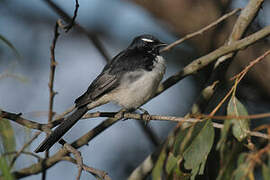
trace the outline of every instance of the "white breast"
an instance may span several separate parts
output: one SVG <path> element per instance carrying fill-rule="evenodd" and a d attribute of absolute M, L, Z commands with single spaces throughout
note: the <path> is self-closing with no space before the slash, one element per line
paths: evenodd
<path fill-rule="evenodd" d="M 162 79 L 165 72 L 166 67 L 165 65 L 165 61 L 162 56 L 157 56 L 153 66 L 154 66 L 152 70 L 150 71 L 142 70 L 131 72 L 127 74 L 123 77 L 121 82 L 121 86 L 114 91 L 115 93 L 114 97 L 112 101 L 124 107 L 129 109 L 132 108 L 137 108 L 139 107 L 147 101 L 152 96 L 153 96 L 157 89 Z"/>

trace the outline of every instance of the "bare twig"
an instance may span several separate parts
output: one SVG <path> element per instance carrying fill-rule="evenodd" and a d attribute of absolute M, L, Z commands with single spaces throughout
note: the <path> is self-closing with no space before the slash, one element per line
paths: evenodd
<path fill-rule="evenodd" d="M 84 170 L 90 173 L 94 176 L 100 178 L 104 180 L 111 180 L 111 179 L 105 171 L 99 170 L 88 166 L 84 164 L 82 165 L 83 169 Z M 76 164 L 77 164 L 77 163 L 76 159 L 73 158 L 69 156 L 65 156 L 61 158 L 63 159 L 62 160 L 68 161 L 73 163 Z"/>
<path fill-rule="evenodd" d="M 3 118 L 5 118 L 15 122 L 23 126 L 27 127 L 31 129 L 34 129 L 46 132 L 48 131 L 49 133 L 50 129 L 50 128 L 54 127 L 61 123 L 63 120 L 64 119 L 59 119 L 52 122 L 48 124 L 44 124 L 35 122 L 31 120 L 26 119 L 22 117 L 21 118 L 21 114 L 16 114 L 9 112 L 5 111 L 1 110 L 3 111 L 0 111 L 0 116 Z"/>
<path fill-rule="evenodd" d="M 215 26 L 224 20 L 240 11 L 242 9 L 238 8 L 224 15 L 215 21 L 201 29 L 197 31 L 186 35 L 182 38 L 172 43 L 161 50 L 161 52 L 169 51 L 170 50 L 174 47 L 180 44 L 186 40 L 194 37 L 195 36 L 203 34 L 203 32 L 204 32 L 209 29 Z"/>
<path fill-rule="evenodd" d="M 244 34 L 248 27 L 251 23 L 255 17 L 263 1 L 259 0 L 251 0 L 243 10 L 237 20 L 230 35 L 226 44 L 230 44 L 235 41 L 240 39 Z M 211 84 L 215 81 L 222 81 L 224 77 L 224 72 L 225 74 L 233 58 L 237 51 L 235 51 L 218 58 L 216 62 L 210 77 L 207 83 L 205 84 Z M 197 102 L 195 102 L 192 109 L 192 113 L 200 113 L 200 111 L 203 111 L 204 105 L 205 104 L 210 100 L 213 95 L 215 91 L 211 91 L 211 86 L 206 86 L 202 92 L 203 92 L 208 89 L 209 89 L 208 94 L 208 98 L 206 99 L 201 96 L 198 98 Z M 196 111 L 193 110 L 196 109 Z"/>
<path fill-rule="evenodd" d="M 54 84 L 55 70 L 57 63 L 55 59 L 55 48 L 57 40 L 59 35 L 58 30 L 58 23 L 55 24 L 54 32 L 54 36 L 51 47 L 50 48 L 51 53 L 50 64 L 50 69 L 49 82 L 48 87 L 49 85 L 49 94 L 50 92 L 49 99 L 49 109 L 48 118 L 48 122 L 51 123 L 53 119 L 53 105 L 54 97 L 56 94 L 57 93 L 53 90 Z"/>
<path fill-rule="evenodd" d="M 78 174 L 76 179 L 79 180 L 80 180 L 81 175 L 83 168 L 83 161 L 80 151 L 79 151 L 71 146 L 70 144 L 66 143 L 64 144 L 64 148 L 66 148 L 69 152 L 73 154 L 76 160 L 78 168 Z"/>
<path fill-rule="evenodd" d="M 15 155 L 11 161 L 10 166 L 11 169 L 13 167 L 15 162 L 20 155 L 21 153 L 25 153 L 24 151 L 38 136 L 42 133 L 40 132 L 36 132 L 32 138 L 27 142 L 23 145 L 21 149 L 15 153 Z"/>
<path fill-rule="evenodd" d="M 246 7 L 243 10 L 237 20 L 235 24 L 228 40 L 227 44 L 230 44 L 235 41 L 240 39 L 244 34 L 251 23 L 258 13 L 261 6 L 264 1 L 265 0 L 250 0 Z M 230 53 L 226 55 L 221 57 L 220 56 L 216 63 L 214 68 L 217 68 L 217 66 L 228 59 L 234 56 L 236 54 L 234 53 Z"/>
<path fill-rule="evenodd" d="M 236 77 L 235 84 L 226 95 L 221 101 L 214 109 L 210 114 L 212 116 L 214 115 L 226 100 L 233 92 L 234 91 L 236 91 L 237 86 L 242 79 L 249 70 L 255 65 L 262 60 L 268 55 L 270 54 L 270 50 L 269 50 L 262 55 L 254 60 L 242 71 L 232 78 L 233 79 L 235 79 Z"/>
<path fill-rule="evenodd" d="M 110 58 L 108 54 L 100 40 L 98 39 L 96 35 L 92 34 L 85 29 L 85 28 L 81 26 L 77 23 L 76 24 L 76 19 L 73 24 L 78 28 L 78 30 L 82 32 L 87 35 L 88 38 L 94 45 L 104 58 L 107 62 L 110 61 Z M 72 19 L 68 14 L 57 5 L 53 2 L 50 0 L 42 0 L 54 11 L 67 23 L 71 23 Z"/>
<path fill-rule="evenodd" d="M 87 115 L 83 117 L 105 117 L 105 115 L 110 117 L 115 117 L 113 118 L 109 118 L 101 123 L 96 127 L 85 134 L 76 140 L 70 145 L 76 149 L 84 145 L 95 137 L 109 127 L 118 121 L 123 118 L 128 118 L 142 120 L 160 120 L 180 122 L 184 122 L 195 123 L 203 121 L 202 119 L 190 118 L 175 117 L 171 116 L 148 115 L 146 114 L 144 115 L 128 113 L 123 113 L 123 110 L 122 112 L 116 113 L 103 113 L 99 112 L 87 114 Z M 39 173 L 42 169 L 42 165 L 43 163 L 43 168 L 47 169 L 53 165 L 61 160 L 62 160 L 63 156 L 65 156 L 69 153 L 66 149 L 61 149 L 54 155 L 47 159 L 43 161 L 33 165 L 27 168 L 22 169 L 18 171 L 14 172 L 14 175 L 19 178 L 19 177 L 23 177 L 27 176 L 31 174 L 35 174 Z M 267 139 L 270 139 L 268 135 L 258 132 L 247 132 L 252 136 L 259 137 Z M 213 123 L 214 128 L 223 128 L 223 125 L 218 123 Z"/>
<path fill-rule="evenodd" d="M 58 23 L 56 22 L 54 30 L 54 36 L 51 47 L 50 48 L 51 54 L 50 63 L 50 67 L 49 84 L 48 82 L 49 90 L 49 94 L 50 92 L 49 99 L 49 108 L 48 119 L 48 123 L 50 123 L 52 122 L 54 113 L 53 112 L 53 106 L 54 98 L 56 94 L 57 93 L 53 90 L 54 84 L 55 70 L 57 63 L 55 59 L 55 48 L 57 40 L 59 35 L 58 30 Z M 46 169 L 44 169 L 42 173 L 42 180 L 45 180 L 46 178 Z M 49 156 L 49 150 L 46 150 L 45 153 L 45 158 L 48 158 Z M 47 133 L 46 132 L 47 136 L 49 135 L 48 131 Z"/>
<path fill-rule="evenodd" d="M 43 158 L 34 153 L 26 151 L 20 151 L 22 152 L 17 151 L 13 151 L 11 152 L 7 152 L 1 155 L 6 156 L 13 154 L 17 155 L 18 154 L 24 154 L 29 155 L 38 159 L 38 160 L 42 160 Z"/>
<path fill-rule="evenodd" d="M 243 39 L 233 42 L 229 45 L 224 45 L 208 54 L 197 59 L 193 61 L 185 67 L 180 71 L 163 82 L 158 89 L 158 90 L 155 96 L 159 95 L 159 94 L 172 86 L 178 82 L 185 77 L 196 73 L 204 67 L 214 61 L 219 57 L 224 55 L 247 47 L 261 39 L 267 37 L 270 33 L 270 26 L 266 26 L 266 27 L 251 35 Z"/>
<path fill-rule="evenodd" d="M 75 20 L 76 19 L 79 6 L 78 0 L 75 0 L 75 7 L 74 14 L 71 21 L 65 28 L 65 32 L 67 32 L 73 27 Z"/>

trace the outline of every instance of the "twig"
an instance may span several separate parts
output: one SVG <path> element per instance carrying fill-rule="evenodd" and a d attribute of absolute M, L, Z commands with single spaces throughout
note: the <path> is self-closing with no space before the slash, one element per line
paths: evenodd
<path fill-rule="evenodd" d="M 221 101 L 210 114 L 212 116 L 214 115 L 226 100 L 235 90 L 236 92 L 236 88 L 239 83 L 248 71 L 256 64 L 262 60 L 268 55 L 270 54 L 270 50 L 269 50 L 262 55 L 254 60 L 242 71 L 232 78 L 232 79 L 236 79 L 234 85 L 226 95 Z"/>
<path fill-rule="evenodd" d="M 172 43 L 161 50 L 161 52 L 169 51 L 170 50 L 174 47 L 180 44 L 186 40 L 198 35 L 200 35 L 207 30 L 215 26 L 224 20 L 240 11 L 241 9 L 242 8 L 238 8 L 224 15 L 215 21 L 201 29 L 197 31 L 186 35 L 182 38 Z"/>
<path fill-rule="evenodd" d="M 65 27 L 65 31 L 66 33 L 73 27 L 75 20 L 76 19 L 79 6 L 78 0 L 75 0 L 75 4 L 76 2 L 75 7 L 74 14 L 70 23 L 68 23 L 70 24 Z"/>
<path fill-rule="evenodd" d="M 256 16 L 257 15 L 264 0 L 251 0 L 243 10 L 237 20 L 235 24 L 228 40 L 227 44 L 230 44 L 235 41 L 240 39 L 246 31 L 248 27 Z M 226 55 L 219 58 L 216 63 L 215 65 L 215 69 L 221 63 L 234 56 L 236 54 L 234 53 L 230 53 Z"/>
<path fill-rule="evenodd" d="M 122 118 L 131 119 L 144 120 L 142 121 L 151 120 L 170 121 L 179 122 L 183 122 L 194 123 L 201 122 L 204 120 L 199 118 L 208 118 L 222 120 L 235 118 L 238 119 L 254 119 L 270 117 L 270 113 L 257 114 L 246 116 L 215 116 L 200 114 L 193 118 L 179 117 L 171 116 L 149 115 L 145 114 L 141 115 L 141 114 L 117 112 L 95 112 L 93 113 L 88 113 L 83 116 L 83 119 L 102 117 L 108 117 L 110 118 L 106 120 L 86 134 L 83 136 L 86 138 L 90 138 L 87 140 L 89 141 L 95 137 L 96 135 L 100 133 L 120 119 Z M 222 128 L 223 126 L 214 123 L 214 127 L 218 128 Z M 79 146 L 77 143 L 80 140 L 78 140 L 73 143 L 80 147 L 81 146 L 81 142 L 80 141 Z M 43 124 L 38 125 L 42 127 L 44 126 L 48 127 L 50 125 L 44 124 Z M 268 140 L 268 136 L 261 135 L 263 136 L 261 137 L 267 137 Z M 29 121 L 31 120 L 24 119 L 24 121 Z M 6 117 L 4 117 L 10 120 L 13 120 Z M 44 129 L 45 128 L 40 128 L 40 130 Z M 8 114 L 10 113 L 6 112 L 4 112 Z M 81 140 L 85 138 L 82 138 Z"/>
<path fill-rule="evenodd" d="M 13 166 L 14 166 L 15 162 L 20 155 L 21 153 L 25 153 L 24 151 L 38 136 L 42 133 L 40 132 L 36 132 L 32 138 L 27 142 L 23 145 L 21 149 L 15 153 L 15 155 L 11 161 L 10 166 L 11 170 Z"/>
<path fill-rule="evenodd" d="M 64 148 L 66 148 L 69 152 L 73 154 L 76 160 L 78 168 L 78 174 L 76 179 L 79 180 L 80 180 L 81 175 L 83 168 L 83 161 L 80 151 L 79 151 L 71 146 L 70 144 L 66 143 L 64 143 Z"/>
<path fill-rule="evenodd" d="M 56 22 L 54 30 L 54 36 L 51 47 L 50 48 L 51 54 L 50 63 L 50 67 L 49 84 L 48 82 L 49 90 L 49 108 L 48 119 L 48 123 L 50 123 L 52 122 L 54 113 L 53 112 L 53 106 L 54 98 L 56 94 L 57 93 L 53 90 L 54 84 L 55 70 L 57 63 L 55 59 L 55 48 L 57 40 L 59 35 L 58 30 L 58 23 Z M 45 180 L 46 178 L 46 169 L 44 169 L 42 173 L 42 180 Z M 45 158 L 48 158 L 49 156 L 49 150 L 46 150 L 45 153 Z M 47 136 L 49 135 L 48 131 L 47 133 L 46 132 Z"/>
<path fill-rule="evenodd" d="M 43 158 L 34 153 L 26 151 L 20 151 L 22 152 L 17 151 L 13 151 L 11 152 L 7 152 L 1 155 L 6 156 L 13 154 L 17 155 L 18 154 L 24 154 L 29 155 L 38 159 L 39 161 L 43 159 Z M 11 166 L 10 167 L 11 169 Z"/>
<path fill-rule="evenodd" d="M 208 54 L 197 59 L 193 61 L 176 74 L 170 77 L 161 84 L 155 96 L 154 97 L 158 95 L 172 86 L 178 82 L 185 77 L 196 73 L 203 68 L 209 64 L 217 59 L 217 58 L 222 56 L 231 52 L 237 51 L 239 50 L 247 47 L 261 39 L 267 37 L 270 33 L 270 26 L 266 26 L 266 27 L 251 35 L 243 39 L 233 42 L 229 45 L 224 45 Z"/>
<path fill-rule="evenodd" d="M 251 0 L 243 10 L 237 19 L 236 23 L 235 23 L 232 31 L 226 43 L 228 45 L 235 41 L 240 39 L 244 34 L 248 27 L 251 23 L 255 17 L 263 1 L 259 0 Z M 227 70 L 233 58 L 237 51 L 235 51 L 220 57 L 218 59 L 216 62 L 210 77 L 207 83 L 205 84 L 211 84 L 216 81 L 224 81 L 224 74 Z M 195 102 L 192 109 L 196 107 L 196 111 L 192 111 L 192 113 L 199 113 L 207 106 L 203 106 L 209 101 L 213 95 L 215 91 L 211 91 L 211 88 L 209 92 L 208 90 L 208 98 L 206 99 L 201 96 L 198 98 L 197 102 Z M 212 86 L 206 86 L 202 92 L 203 92 L 211 87 Z M 214 110 L 213 113 L 215 113 Z"/>
<path fill-rule="evenodd" d="M 63 120 L 64 119 L 59 119 L 47 124 L 44 124 L 32 121 L 21 117 L 21 113 L 19 114 L 17 114 L 5 111 L 1 110 L 3 111 L 0 111 L 0 116 L 3 118 L 5 118 L 15 122 L 21 125 L 31 129 L 34 129 L 46 132 L 47 131 L 61 123 Z"/>
<path fill-rule="evenodd" d="M 245 67 L 242 71 L 233 77 L 232 76 L 231 80 L 238 79 L 239 79 L 239 83 L 240 82 L 247 72 L 254 66 L 262 60 L 267 56 L 270 54 L 270 50 L 267 51 L 262 55 L 257 58 L 249 63 L 249 65 Z"/>
<path fill-rule="evenodd" d="M 110 58 L 108 54 L 100 40 L 98 39 L 96 35 L 92 34 L 85 29 L 85 28 L 81 26 L 77 23 L 76 24 L 76 19 L 73 24 L 78 28 L 78 30 L 82 32 L 87 35 L 88 38 L 94 45 L 104 58 L 108 63 L 110 60 Z M 53 2 L 50 0 L 43 0 L 46 4 L 60 16 L 66 23 L 70 23 L 72 20 L 72 18 L 63 10 Z"/>
<path fill-rule="evenodd" d="M 99 112 L 88 114 L 84 117 L 103 117 L 106 115 L 110 117 L 111 116 L 115 117 L 113 118 L 109 118 L 101 123 L 93 129 L 88 132 L 76 140 L 72 143 L 71 142 L 71 146 L 77 149 L 78 148 L 84 145 L 94 138 L 99 134 L 112 125 L 118 121 L 123 118 L 128 118 L 142 120 L 148 120 L 150 119 L 180 122 L 186 122 L 195 123 L 203 121 L 202 119 L 188 118 L 175 117 L 171 116 L 148 115 L 144 115 L 128 113 L 123 113 L 123 110 L 122 112 L 114 113 L 103 113 Z M 62 160 L 63 156 L 66 156 L 69 152 L 65 149 L 62 148 L 55 154 L 49 158 L 44 160 L 44 161 L 34 164 L 27 168 L 22 169 L 13 173 L 17 178 L 21 178 L 27 176 L 31 174 L 35 174 L 39 173 L 42 169 L 43 168 L 47 169 L 61 160 Z M 250 132 L 248 133 L 252 136 L 259 137 L 267 139 L 270 139 L 268 135 L 258 132 Z M 214 128 L 223 128 L 223 125 L 218 123 L 213 123 Z"/>
<path fill-rule="evenodd" d="M 111 179 L 105 171 L 99 170 L 88 166 L 84 164 L 82 166 L 83 170 L 84 170 L 88 172 L 94 176 L 100 178 L 104 180 L 111 180 Z M 77 164 L 77 160 L 69 156 L 65 156 L 61 158 L 63 159 L 62 160 L 68 161 L 73 163 L 76 164 Z"/>
<path fill-rule="evenodd" d="M 58 30 L 58 23 L 55 24 L 54 32 L 54 36 L 51 47 L 50 48 L 51 53 L 50 64 L 50 69 L 49 82 L 48 87 L 49 85 L 49 94 L 50 92 L 49 99 L 49 109 L 48 118 L 48 122 L 51 123 L 53 119 L 53 107 L 54 97 L 56 94 L 57 93 L 53 90 L 54 84 L 55 70 L 57 63 L 55 59 L 55 48 L 57 40 L 59 35 Z"/>

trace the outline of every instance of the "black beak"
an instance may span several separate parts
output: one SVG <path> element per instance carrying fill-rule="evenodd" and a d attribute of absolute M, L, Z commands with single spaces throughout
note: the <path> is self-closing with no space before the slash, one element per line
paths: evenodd
<path fill-rule="evenodd" d="M 158 48 L 159 53 L 163 52 L 162 51 L 162 48 L 168 45 L 168 44 L 161 42 L 154 47 Z"/>
<path fill-rule="evenodd" d="M 159 48 L 167 46 L 168 44 L 161 42 L 154 47 L 157 47 Z"/>

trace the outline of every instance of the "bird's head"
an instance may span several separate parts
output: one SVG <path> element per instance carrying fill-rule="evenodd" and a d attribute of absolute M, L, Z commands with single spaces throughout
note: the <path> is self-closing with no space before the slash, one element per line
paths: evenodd
<path fill-rule="evenodd" d="M 156 54 L 160 54 L 159 53 L 160 48 L 166 46 L 167 44 L 162 42 L 155 37 L 151 35 L 142 35 L 134 38 L 132 42 L 129 46 L 128 48 L 131 49 L 136 49 L 140 51 L 143 51 Z"/>

